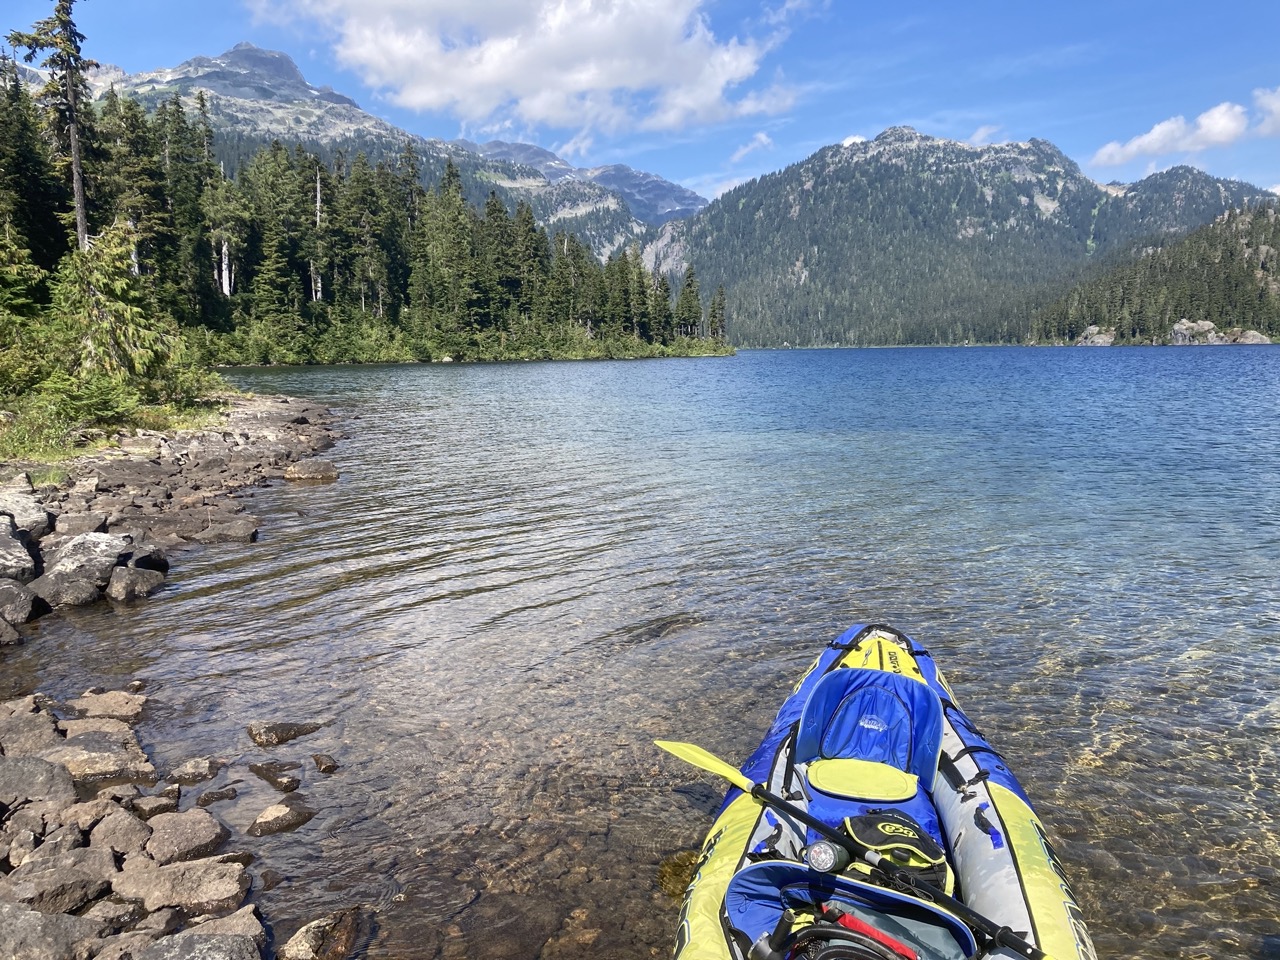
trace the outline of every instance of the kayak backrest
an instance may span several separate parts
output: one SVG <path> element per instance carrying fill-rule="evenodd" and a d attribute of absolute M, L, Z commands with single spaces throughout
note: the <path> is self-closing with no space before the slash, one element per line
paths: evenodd
<path fill-rule="evenodd" d="M 819 872 L 799 863 L 774 860 L 747 866 L 734 875 L 728 886 L 724 900 L 725 915 L 730 927 L 738 932 L 747 943 L 754 943 L 763 933 L 772 932 L 785 908 L 801 913 L 815 913 L 824 906 L 836 906 L 930 960 L 963 960 L 977 954 L 977 945 L 971 931 L 958 917 L 939 906 L 853 877 Z"/>
<path fill-rule="evenodd" d="M 943 714 L 939 698 L 928 686 L 915 679 L 875 669 L 840 668 L 823 677 L 815 687 L 801 713 L 795 748 L 795 762 L 802 763 L 825 759 L 856 759 L 887 764 L 921 778 L 927 786 L 932 786 L 941 748 Z"/>

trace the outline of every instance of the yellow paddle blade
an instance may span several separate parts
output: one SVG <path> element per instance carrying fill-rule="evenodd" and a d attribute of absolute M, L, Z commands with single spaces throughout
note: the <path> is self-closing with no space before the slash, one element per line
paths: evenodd
<path fill-rule="evenodd" d="M 724 778 L 749 794 L 755 785 L 741 771 L 697 745 L 685 742 L 656 740 L 656 746 L 696 767 Z"/>

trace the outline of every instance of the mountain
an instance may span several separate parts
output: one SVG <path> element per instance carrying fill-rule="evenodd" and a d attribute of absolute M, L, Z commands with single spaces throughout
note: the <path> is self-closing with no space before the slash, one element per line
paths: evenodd
<path fill-rule="evenodd" d="M 568 180 L 579 180 L 594 183 L 621 195 L 637 218 L 651 226 L 660 226 L 670 220 L 692 216 L 707 206 L 708 201 L 694 192 L 654 174 L 637 171 L 628 166 L 619 164 L 588 168 L 575 168 L 552 152 L 530 144 L 495 141 L 479 144 L 459 140 L 452 142 L 489 159 L 504 160 L 537 169 L 553 184 Z"/>
<path fill-rule="evenodd" d="M 480 206 L 492 189 L 511 207 L 522 200 L 530 204 L 541 224 L 580 236 L 601 257 L 637 241 L 651 223 L 660 223 L 669 213 L 702 208 L 705 200 L 654 175 L 633 172 L 631 177 L 577 170 L 551 153 L 533 145 L 496 143 L 480 146 L 464 141 L 446 141 L 415 136 L 361 109 L 355 101 L 326 87 L 313 87 L 289 56 L 242 43 L 218 57 L 196 57 L 177 66 L 131 75 L 111 66 L 100 69 L 90 81 L 98 98 L 112 88 L 153 108 L 177 95 L 193 110 L 197 93 L 203 91 L 216 137 L 215 150 L 227 169 L 236 169 L 273 138 L 287 144 L 298 143 L 326 158 L 363 152 L 373 161 L 397 162 L 408 143 L 414 146 L 428 181 L 438 181 L 450 159 L 459 168 L 468 198 Z"/>
<path fill-rule="evenodd" d="M 1026 341 L 1032 336 L 1032 314 L 1073 284 L 1129 252 L 1140 238 L 1182 235 L 1229 210 L 1270 197 L 1266 191 L 1239 182 L 1216 179 L 1190 167 L 1177 167 L 1133 184 L 1098 185 L 1052 144 L 1043 140 L 978 147 L 926 136 L 908 127 L 894 127 L 872 140 L 825 147 L 804 161 L 731 190 L 688 221 L 671 221 L 645 249 L 649 264 L 674 272 L 691 262 L 704 290 L 727 287 L 731 339 L 743 346 Z"/>
<path fill-rule="evenodd" d="M 1038 339 L 1068 343 L 1092 336 L 1120 344 L 1176 341 L 1181 326 L 1183 338 L 1198 334 L 1205 339 L 1216 335 L 1221 343 L 1239 338 L 1244 330 L 1280 338 L 1280 201 L 1273 199 L 1267 204 L 1230 212 L 1181 239 L 1141 250 L 1135 259 L 1073 288 L 1068 294 L 1035 315 Z"/>

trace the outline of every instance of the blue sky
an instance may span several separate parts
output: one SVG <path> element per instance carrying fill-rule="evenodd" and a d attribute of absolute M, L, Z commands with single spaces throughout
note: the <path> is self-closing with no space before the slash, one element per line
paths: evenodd
<path fill-rule="evenodd" d="M 174 65 L 195 55 L 217 55 L 242 40 L 290 54 L 314 84 L 331 84 L 370 111 L 426 137 L 523 140 L 555 150 L 580 167 L 619 162 L 660 174 L 708 195 L 802 159 L 823 146 L 905 123 L 928 134 L 977 143 L 1044 138 L 1058 145 L 1097 181 L 1130 181 L 1179 163 L 1280 190 L 1280 2 L 1244 0 L 1233 5 L 1182 2 L 956 3 L 877 4 L 836 0 L 225 0 L 217 4 L 169 0 L 80 0 L 75 9 L 88 56 L 136 72 Z M 5 0 L 0 28 L 25 28 L 51 12 L 54 0 Z"/>

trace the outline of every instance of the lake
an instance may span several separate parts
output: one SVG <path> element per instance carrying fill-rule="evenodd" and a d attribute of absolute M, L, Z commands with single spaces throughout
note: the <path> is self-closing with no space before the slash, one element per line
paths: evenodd
<path fill-rule="evenodd" d="M 217 755 L 234 763 L 213 785 L 239 779 L 240 798 L 211 808 L 240 834 L 272 797 L 243 766 L 264 756 L 243 733 L 250 719 L 330 720 L 320 733 L 272 751 L 273 760 L 332 753 L 342 768 L 328 778 L 307 767 L 301 792 L 323 812 L 295 834 L 235 841 L 285 880 L 255 898 L 280 938 L 321 913 L 362 902 L 377 912 L 370 958 L 668 957 L 679 904 L 658 885 L 660 865 L 701 842 L 725 785 L 656 751 L 654 737 L 690 740 L 741 763 L 819 648 L 853 622 L 889 622 L 931 648 L 964 706 L 1011 761 L 1059 845 L 1102 958 L 1280 957 L 1280 700 L 1280 349 L 1278 348 L 916 349 L 744 352 L 736 357 L 661 361 L 236 370 L 227 376 L 240 387 L 317 398 L 339 410 L 347 436 L 330 455 L 343 473 L 336 485 L 259 490 L 249 508 L 264 521 L 257 544 L 209 547 L 181 554 L 164 592 L 136 606 L 101 606 L 44 621 L 26 647 L 0 653 L 5 696 L 37 689 L 63 696 L 143 677 L 151 702 L 139 733 L 161 769 L 195 755 Z"/>

